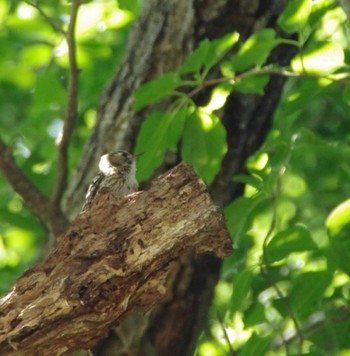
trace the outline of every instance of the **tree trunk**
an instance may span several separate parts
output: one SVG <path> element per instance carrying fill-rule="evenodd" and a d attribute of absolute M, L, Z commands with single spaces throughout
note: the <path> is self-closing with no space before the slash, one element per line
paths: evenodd
<path fill-rule="evenodd" d="M 97 116 L 97 122 L 85 150 L 66 197 L 65 208 L 67 215 L 74 217 L 80 208 L 87 188 L 96 172 L 98 159 L 101 153 L 113 150 L 124 149 L 132 151 L 141 124 L 147 113 L 147 109 L 135 114 L 131 108 L 133 91 L 141 84 L 176 68 L 183 63 L 186 57 L 199 43 L 205 37 L 212 39 L 220 37 L 229 32 L 239 31 L 242 41 L 256 31 L 266 27 L 276 28 L 276 20 L 287 1 L 277 0 L 220 0 L 216 1 L 206 0 L 149 0 L 131 33 L 123 63 L 103 94 Z M 193 258 L 186 256 L 171 272 L 172 277 L 167 285 L 167 301 L 159 305 L 146 319 L 139 316 L 130 317 L 116 329 L 117 341 L 108 339 L 106 345 L 99 345 L 97 353 L 110 356 L 123 354 L 120 347 L 125 343 L 123 335 L 132 329 L 135 337 L 130 337 L 130 350 L 134 350 L 132 354 L 149 355 L 151 349 L 161 355 L 168 355 L 170 349 L 173 355 L 192 355 L 194 350 L 199 333 L 206 325 L 206 315 L 212 299 L 213 289 L 218 279 L 221 261 L 212 257 Z M 272 78 L 263 96 L 232 93 L 220 115 L 227 131 L 228 141 L 228 151 L 218 175 L 210 188 L 212 196 L 217 204 L 223 206 L 241 193 L 242 187 L 233 183 L 232 176 L 241 173 L 245 170 L 245 161 L 261 144 L 271 126 L 273 113 L 282 91 L 284 78 Z M 294 50 L 278 47 L 271 56 L 271 62 L 282 65 L 289 62 Z M 168 158 L 159 171 L 164 170 L 180 159 L 172 159 Z M 196 98 L 199 103 L 208 98 L 209 89 Z"/>
<path fill-rule="evenodd" d="M 11 292 L 0 300 L 1 329 L 0 340 L 1 355 L 58 355 L 68 350 L 93 347 L 98 339 L 105 335 L 112 323 L 136 310 L 146 311 L 165 298 L 167 291 L 165 284 L 171 266 L 187 256 L 212 252 L 223 258 L 232 252 L 231 242 L 220 211 L 212 202 L 204 184 L 187 164 L 181 164 L 156 181 L 149 191 L 135 193 L 125 197 L 114 197 L 108 192 L 100 193 L 90 209 L 80 214 L 73 222 L 68 231 L 60 240 L 56 249 L 39 265 L 25 273 L 16 283 Z"/>

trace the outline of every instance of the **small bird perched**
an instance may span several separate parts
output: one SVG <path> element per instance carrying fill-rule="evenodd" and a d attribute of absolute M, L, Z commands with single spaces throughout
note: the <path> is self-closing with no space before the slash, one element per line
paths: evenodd
<path fill-rule="evenodd" d="M 101 156 L 99 164 L 99 173 L 93 180 L 88 189 L 82 211 L 84 211 L 90 207 L 97 194 L 98 191 L 102 189 L 107 189 L 117 196 L 122 196 L 127 195 L 138 190 L 138 183 L 136 179 L 136 166 L 135 161 L 141 154 L 133 155 L 125 151 L 117 151 L 115 152 L 111 152 Z"/>

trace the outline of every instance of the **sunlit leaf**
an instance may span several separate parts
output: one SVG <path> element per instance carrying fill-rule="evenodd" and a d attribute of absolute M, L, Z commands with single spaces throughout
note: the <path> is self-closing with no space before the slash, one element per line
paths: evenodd
<path fill-rule="evenodd" d="M 138 168 L 137 175 L 139 180 L 142 181 L 148 178 L 153 173 L 154 169 L 160 165 L 167 150 L 170 149 L 175 151 L 179 139 L 182 133 L 186 117 L 191 113 L 191 108 L 186 107 L 181 109 L 168 112 L 154 111 L 149 115 L 143 123 L 138 137 L 135 151 L 138 153 L 142 152 L 143 154 L 138 160 Z"/>
<path fill-rule="evenodd" d="M 280 260 L 286 257 L 291 253 L 296 252 L 302 252 L 306 251 L 315 250 L 317 246 L 311 237 L 309 230 L 303 226 L 299 225 L 277 233 L 272 239 L 271 239 L 267 246 L 268 259 L 270 263 Z"/>
<path fill-rule="evenodd" d="M 307 48 L 305 50 L 302 54 L 298 54 L 291 62 L 292 69 L 296 72 L 304 72 L 312 74 L 319 74 L 330 73 L 334 71 L 340 67 L 344 65 L 344 54 L 343 50 L 340 45 L 339 45 L 334 42 L 328 42 L 321 42 L 315 43 Z"/>
<path fill-rule="evenodd" d="M 305 25 L 308 19 L 312 9 L 312 0 L 289 0 L 285 9 L 278 19 L 278 25 L 287 33 L 291 34 L 300 31 Z"/>
<path fill-rule="evenodd" d="M 263 181 L 262 181 L 261 177 L 259 177 L 255 175 L 237 175 L 234 177 L 234 181 L 236 182 L 240 182 L 250 186 L 254 188 L 258 191 L 262 188 Z"/>
<path fill-rule="evenodd" d="M 271 337 L 262 337 L 258 335 L 258 334 L 254 332 L 252 336 L 249 339 L 244 345 L 240 351 L 238 355 L 243 356 L 262 355 L 266 352 L 271 341 Z"/>
<path fill-rule="evenodd" d="M 330 256 L 332 263 L 340 268 L 350 276 L 350 198 L 337 206 L 329 215 L 326 221 L 326 225 L 330 239 L 330 244 L 333 255 Z"/>
<path fill-rule="evenodd" d="M 183 74 L 199 72 L 203 68 L 208 70 L 219 61 L 224 57 L 224 56 L 232 47 L 239 39 L 239 35 L 237 32 L 228 34 L 221 38 L 213 41 L 206 39 L 201 42 L 198 48 L 191 53 L 188 57 L 186 61 L 182 66 L 179 71 L 180 74 Z"/>
<path fill-rule="evenodd" d="M 208 114 L 197 109 L 194 114 L 186 121 L 183 138 L 182 149 L 182 158 L 192 165 L 196 171 L 207 183 L 211 182 L 219 170 L 222 159 L 227 150 L 226 137 L 226 131 L 218 118 L 213 114 Z"/>
<path fill-rule="evenodd" d="M 45 45 L 41 44 L 37 44 L 37 45 L 28 46 L 21 51 L 21 61 L 22 61 L 28 65 L 34 66 L 37 67 L 44 66 L 48 66 L 49 62 L 52 58 L 53 54 L 52 48 L 46 44 Z"/>
<path fill-rule="evenodd" d="M 252 197 L 240 197 L 236 199 L 230 204 L 226 207 L 224 211 L 227 224 L 229 230 L 236 245 L 237 243 L 239 246 L 246 233 L 252 226 L 252 222 L 257 213 L 266 202 L 266 198 L 260 195 L 257 195 Z"/>
<path fill-rule="evenodd" d="M 177 73 L 169 73 L 164 75 L 160 78 L 149 82 L 144 84 L 137 89 L 134 94 L 135 101 L 134 105 L 134 109 L 137 111 L 150 104 L 156 103 L 162 99 L 173 94 L 175 89 L 182 85 L 182 81 Z"/>
<path fill-rule="evenodd" d="M 349 226 L 350 228 L 350 199 L 348 199 L 337 206 L 329 215 L 326 221 L 326 226 L 331 236 L 335 236 L 335 235 L 339 234 L 339 232 L 347 226 Z"/>
<path fill-rule="evenodd" d="M 185 62 L 181 67 L 179 71 L 180 74 L 185 74 L 199 71 L 205 63 L 205 61 L 211 48 L 211 44 L 209 40 L 207 39 L 203 39 L 205 40 L 201 41 L 197 49 L 194 50 L 187 58 Z"/>
<path fill-rule="evenodd" d="M 5 19 L 8 14 L 9 8 L 9 4 L 6 2 L 0 2 L 0 20 L 1 22 L 5 21 Z"/>
<path fill-rule="evenodd" d="M 264 64 L 270 54 L 272 49 L 278 44 L 275 31 L 271 28 L 267 28 L 255 33 L 246 40 L 243 44 L 239 51 L 236 55 L 232 57 L 231 62 L 234 71 L 242 71 L 247 69 L 253 66 L 260 66 Z"/>
<path fill-rule="evenodd" d="M 219 39 L 213 41 L 211 47 L 211 51 L 210 55 L 206 58 L 205 66 L 207 70 L 209 69 L 225 56 L 226 53 L 231 49 L 234 44 L 238 42 L 239 38 L 239 34 L 236 32 L 232 33 L 230 33 Z"/>
<path fill-rule="evenodd" d="M 35 75 L 31 69 L 23 63 L 19 64 L 12 62 L 7 62 L 2 67 L 0 71 L 0 81 L 4 82 L 8 82 L 22 88 L 28 88 L 32 86 L 35 82 Z"/>
<path fill-rule="evenodd" d="M 35 238 L 33 234 L 30 230 L 21 229 L 17 227 L 12 227 L 7 229 L 4 239 L 5 239 L 7 248 L 14 251 L 20 255 L 25 261 L 29 261 L 35 257 L 37 253 L 35 243 Z"/>
<path fill-rule="evenodd" d="M 338 6 L 332 9 L 329 7 L 327 12 L 323 11 L 323 17 L 321 18 L 321 22 L 319 27 L 315 33 L 316 38 L 332 38 L 334 35 L 337 36 L 339 35 L 339 30 L 341 30 L 342 25 L 348 21 L 347 15 L 342 7 Z M 319 1 L 315 7 L 320 4 L 324 3 L 324 1 Z M 322 10 L 318 12 L 322 14 Z"/>

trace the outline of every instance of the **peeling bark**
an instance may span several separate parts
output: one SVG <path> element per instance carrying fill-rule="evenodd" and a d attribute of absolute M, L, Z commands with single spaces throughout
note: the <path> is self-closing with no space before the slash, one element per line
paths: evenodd
<path fill-rule="evenodd" d="M 135 310 L 147 311 L 166 297 L 166 282 L 170 267 L 188 256 L 213 253 L 221 257 L 229 255 L 232 251 L 231 242 L 220 209 L 213 204 L 204 184 L 187 164 L 182 163 L 155 181 L 150 191 L 138 192 L 125 197 L 114 197 L 108 192 L 101 192 L 89 210 L 80 214 L 72 223 L 65 235 L 60 239 L 57 247 L 42 263 L 26 272 L 16 283 L 11 292 L 0 300 L 0 345 L 1 355 L 58 355 L 69 350 L 92 347 L 100 337 L 106 334 L 111 324 Z"/>

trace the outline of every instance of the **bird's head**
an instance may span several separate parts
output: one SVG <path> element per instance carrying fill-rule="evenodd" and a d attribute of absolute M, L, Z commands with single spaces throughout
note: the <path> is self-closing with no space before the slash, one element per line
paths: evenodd
<path fill-rule="evenodd" d="M 117 171 L 124 171 L 128 172 L 131 168 L 135 166 L 135 161 L 139 155 L 133 155 L 126 151 L 117 151 L 111 152 L 106 154 L 102 156 L 99 163 L 99 167 L 100 171 L 107 175 L 115 173 Z"/>

